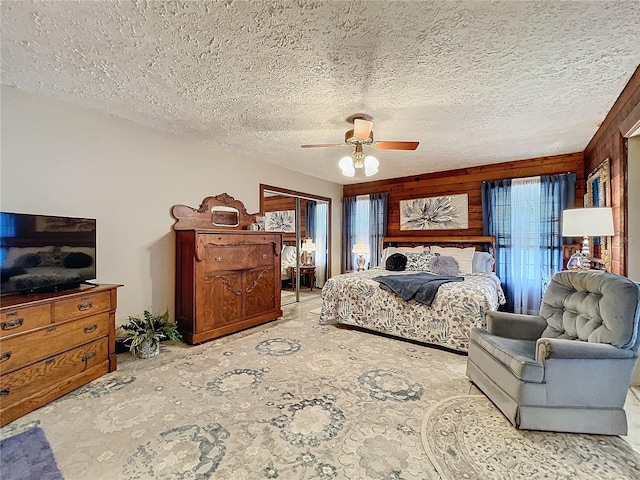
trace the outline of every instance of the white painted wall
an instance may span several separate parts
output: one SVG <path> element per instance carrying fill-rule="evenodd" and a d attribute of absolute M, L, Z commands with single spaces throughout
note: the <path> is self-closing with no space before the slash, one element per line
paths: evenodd
<path fill-rule="evenodd" d="M 0 207 L 3 211 L 97 218 L 97 282 L 125 284 L 118 292 L 117 324 L 123 323 L 129 315 L 137 315 L 149 308 L 160 314 L 168 308 L 173 318 L 174 300 L 174 236 L 170 208 L 177 203 L 197 207 L 205 196 L 227 193 L 243 202 L 250 213 L 259 211 L 259 184 L 263 183 L 332 198 L 332 272 L 340 273 L 340 251 L 342 186 L 324 181 L 251 158 L 241 158 L 226 150 L 165 133 L 81 107 L 3 86 L 1 92 Z"/>

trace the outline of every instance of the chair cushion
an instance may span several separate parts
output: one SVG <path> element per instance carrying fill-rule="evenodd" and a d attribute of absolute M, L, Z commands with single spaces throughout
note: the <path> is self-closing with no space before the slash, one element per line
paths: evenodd
<path fill-rule="evenodd" d="M 471 331 L 470 339 L 477 344 L 505 366 L 518 378 L 526 382 L 530 382 L 541 383 L 544 378 L 544 366 L 535 361 L 536 341 L 513 339 L 492 335 L 485 330 L 480 328 L 474 328 Z"/>
<path fill-rule="evenodd" d="M 604 272 L 582 271 L 560 271 L 552 278 L 543 298 L 540 314 L 549 324 L 542 334 L 544 338 L 559 338 L 609 344 L 621 348 L 638 349 L 638 332 L 640 291 L 638 284 L 625 277 Z"/>

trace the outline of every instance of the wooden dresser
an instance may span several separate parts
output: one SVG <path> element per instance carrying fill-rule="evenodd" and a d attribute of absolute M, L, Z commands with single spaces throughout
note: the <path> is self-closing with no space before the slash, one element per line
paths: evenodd
<path fill-rule="evenodd" d="M 14 295 L 1 298 L 0 317 L 0 427 L 117 368 L 117 359 L 115 353 L 115 314 L 117 303 L 117 288 L 122 285 L 107 285 L 87 286 L 56 293 L 44 294 Z"/>
<path fill-rule="evenodd" d="M 176 233 L 176 321 L 185 341 L 192 344 L 206 341 L 278 318 L 282 315 L 280 291 L 280 257 L 282 238 L 280 233 L 243 230 L 256 217 L 247 214 L 242 203 L 225 194 L 214 197 L 206 197 L 199 210 L 179 205 L 173 207 L 172 213 L 178 221 L 174 226 Z M 212 219 L 211 209 L 216 206 L 236 209 L 239 214 L 229 216 L 226 220 L 231 222 L 228 228 Z"/>

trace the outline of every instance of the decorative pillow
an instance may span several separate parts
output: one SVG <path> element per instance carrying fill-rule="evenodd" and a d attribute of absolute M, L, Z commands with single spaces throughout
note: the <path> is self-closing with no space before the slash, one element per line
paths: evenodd
<path fill-rule="evenodd" d="M 439 275 L 446 276 L 457 276 L 459 272 L 459 265 L 457 261 L 454 257 L 441 255 L 434 255 L 431 259 L 429 269 L 432 273 Z"/>
<path fill-rule="evenodd" d="M 443 256 L 452 256 L 457 260 L 459 267 L 459 274 L 469 274 L 473 272 L 472 263 L 474 252 L 476 251 L 474 247 L 463 248 L 431 246 L 431 253 L 438 253 Z"/>
<path fill-rule="evenodd" d="M 382 250 L 380 265 L 384 265 L 388 257 L 395 253 L 400 253 L 404 254 L 412 252 L 415 253 L 422 253 L 426 249 L 422 246 L 418 246 L 414 247 L 388 247 Z"/>
<path fill-rule="evenodd" d="M 39 254 L 42 263 L 38 266 L 45 267 L 64 267 L 63 260 L 63 255 L 59 249 L 55 249 L 51 252 L 43 252 Z"/>
<path fill-rule="evenodd" d="M 436 255 L 429 252 L 422 253 L 406 253 L 407 261 L 406 270 L 419 271 L 429 271 L 429 265 L 432 257 Z"/>
<path fill-rule="evenodd" d="M 400 253 L 395 253 L 391 255 L 386 259 L 385 266 L 386 270 L 395 271 L 401 271 L 405 270 L 407 262 L 407 257 Z"/>
<path fill-rule="evenodd" d="M 88 267 L 92 265 L 93 261 L 92 257 L 84 253 L 74 252 L 67 255 L 64 259 L 64 268 L 84 268 Z"/>
<path fill-rule="evenodd" d="M 474 254 L 472 261 L 472 273 L 489 273 L 493 272 L 493 268 L 495 263 L 493 256 L 489 253 L 476 251 Z"/>

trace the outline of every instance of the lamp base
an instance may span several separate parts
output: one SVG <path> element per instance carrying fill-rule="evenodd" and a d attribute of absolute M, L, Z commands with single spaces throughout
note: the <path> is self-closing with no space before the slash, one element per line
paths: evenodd
<path fill-rule="evenodd" d="M 569 270 L 589 270 L 591 266 L 591 262 L 589 257 L 582 252 L 576 252 L 568 260 L 566 268 Z"/>
<path fill-rule="evenodd" d="M 364 271 L 364 269 L 365 259 L 363 255 L 359 255 L 358 257 L 357 264 L 358 266 L 357 271 Z"/>

